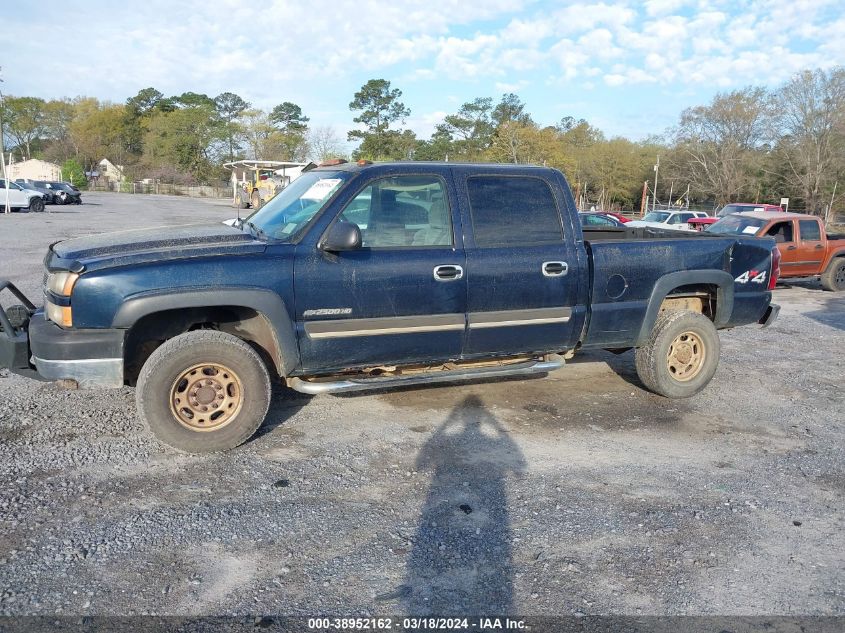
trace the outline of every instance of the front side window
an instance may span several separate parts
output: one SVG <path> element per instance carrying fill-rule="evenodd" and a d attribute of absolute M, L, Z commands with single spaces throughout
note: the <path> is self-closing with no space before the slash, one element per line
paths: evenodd
<path fill-rule="evenodd" d="M 792 222 L 778 222 L 771 227 L 765 234 L 768 236 L 774 237 L 777 243 L 786 243 L 793 242 L 793 233 Z"/>
<path fill-rule="evenodd" d="M 361 231 L 363 248 L 397 248 L 434 246 L 451 247 L 453 243 L 452 223 L 444 185 L 440 177 L 409 175 L 383 178 L 375 181 L 363 188 L 346 206 L 338 218 L 342 221 L 356 224 Z"/>
<path fill-rule="evenodd" d="M 560 215 L 551 188 L 544 180 L 534 177 L 513 177 L 475 176 L 467 179 L 467 189 L 469 197 L 474 239 L 477 246 L 505 246 L 513 244 L 526 244 L 560 242 L 563 238 Z"/>

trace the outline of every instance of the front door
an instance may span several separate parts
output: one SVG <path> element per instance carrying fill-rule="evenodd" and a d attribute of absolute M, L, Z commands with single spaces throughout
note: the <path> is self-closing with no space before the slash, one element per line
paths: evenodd
<path fill-rule="evenodd" d="M 295 277 L 296 312 L 303 372 L 315 373 L 345 369 L 413 363 L 423 364 L 459 359 L 465 331 L 466 285 L 464 249 L 455 241 L 456 207 L 445 178 L 432 174 L 410 174 L 379 178 L 365 183 L 334 220 L 356 223 L 360 229 L 363 241 L 361 249 L 327 254 L 311 244 L 298 246 Z"/>
<path fill-rule="evenodd" d="M 492 174 L 469 176 L 461 181 L 462 195 L 469 217 L 464 217 L 468 287 L 468 331 L 464 351 L 466 357 L 481 357 L 489 355 L 507 355 L 567 349 L 576 343 L 583 318 L 584 306 L 577 306 L 579 274 L 584 265 L 576 260 L 575 236 L 565 234 L 558 205 L 551 184 L 543 178 L 531 175 L 509 176 Z"/>

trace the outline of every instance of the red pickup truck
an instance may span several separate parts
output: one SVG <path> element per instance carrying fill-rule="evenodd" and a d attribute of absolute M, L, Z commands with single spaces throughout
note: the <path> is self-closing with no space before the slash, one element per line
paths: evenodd
<path fill-rule="evenodd" d="M 828 234 L 823 223 L 817 216 L 776 211 L 752 211 L 739 214 L 728 215 L 706 229 L 709 233 L 749 235 L 775 237 L 780 256 L 781 278 L 819 276 L 823 287 L 833 291 L 845 291 L 845 234 Z"/>
<path fill-rule="evenodd" d="M 694 218 L 688 221 L 690 228 L 701 231 L 728 215 L 753 211 L 765 211 L 780 212 L 784 210 L 777 205 L 767 204 L 741 203 L 734 203 L 723 206 L 714 216 L 701 218 Z"/>

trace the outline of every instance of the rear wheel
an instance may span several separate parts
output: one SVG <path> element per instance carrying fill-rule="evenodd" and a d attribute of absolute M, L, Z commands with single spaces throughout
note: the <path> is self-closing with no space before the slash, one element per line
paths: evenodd
<path fill-rule="evenodd" d="M 824 289 L 831 291 L 845 291 L 845 257 L 838 257 L 831 260 L 827 268 L 821 275 L 821 283 Z"/>
<path fill-rule="evenodd" d="M 33 212 L 43 212 L 45 207 L 43 199 L 39 197 L 35 197 L 30 201 L 29 210 Z"/>
<path fill-rule="evenodd" d="M 262 423 L 268 411 L 271 394 L 270 376 L 266 366 L 256 351 L 242 340 L 223 332 L 203 330 L 182 334 L 164 343 L 147 359 L 139 375 L 136 390 L 136 401 L 140 415 L 159 440 L 179 450 L 192 453 L 208 453 L 234 448 L 252 436 Z"/>
<path fill-rule="evenodd" d="M 645 345 L 636 350 L 635 357 L 638 376 L 649 390 L 669 398 L 685 398 L 700 392 L 711 380 L 718 366 L 720 349 L 720 342 L 715 326 L 707 317 L 699 313 L 688 311 L 673 311 L 662 314 L 658 319 Z"/>

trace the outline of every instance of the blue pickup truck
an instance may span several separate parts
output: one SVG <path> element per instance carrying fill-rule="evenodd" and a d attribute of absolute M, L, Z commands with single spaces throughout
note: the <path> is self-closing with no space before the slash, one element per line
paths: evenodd
<path fill-rule="evenodd" d="M 707 386 L 719 363 L 719 328 L 774 321 L 778 310 L 770 298 L 779 270 L 775 242 L 765 238 L 622 228 L 582 229 L 565 176 L 553 169 L 527 166 L 441 163 L 362 163 L 326 165 L 303 174 L 260 210 L 232 226 L 221 224 L 160 228 L 82 237 L 52 244 L 45 258 L 44 306 L 38 309 L 8 280 L 0 284 L 20 297 L 21 304 L 0 312 L 0 364 L 17 372 L 89 387 L 135 385 L 138 412 L 161 441 L 186 452 L 211 452 L 238 446 L 255 432 L 267 414 L 274 379 L 308 395 L 497 376 L 548 373 L 579 349 L 635 350 L 638 375 L 646 387 L 669 398 L 689 397 Z"/>

